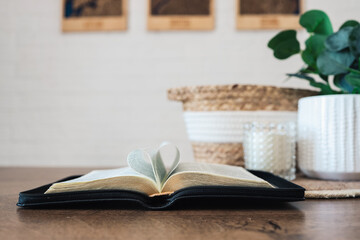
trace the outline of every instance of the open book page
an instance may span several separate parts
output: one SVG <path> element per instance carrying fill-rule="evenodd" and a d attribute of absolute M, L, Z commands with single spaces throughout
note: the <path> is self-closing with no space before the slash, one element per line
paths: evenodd
<path fill-rule="evenodd" d="M 154 169 L 155 174 L 158 174 L 161 180 L 160 187 L 160 191 L 162 187 L 162 186 L 170 175 L 173 173 L 179 164 L 180 160 L 180 153 L 178 149 L 175 145 L 166 142 L 162 143 L 157 151 L 154 163 L 155 166 Z M 172 164 L 168 170 L 165 167 L 163 160 L 163 154 L 165 158 L 172 159 L 173 159 Z"/>
<path fill-rule="evenodd" d="M 127 168 L 123 168 L 104 170 L 96 170 L 82 176 L 78 178 L 72 180 L 61 182 L 53 184 L 44 194 L 66 192 L 78 191 L 97 190 L 129 190 L 141 192 L 145 193 L 149 195 L 154 194 L 158 192 L 158 188 L 156 183 L 154 182 L 153 178 L 140 174 L 129 167 L 125 167 Z"/>
<path fill-rule="evenodd" d="M 159 181 L 158 181 L 157 177 L 154 172 L 153 165 L 153 159 L 150 154 L 152 154 L 145 150 L 139 149 L 138 149 L 129 153 L 127 159 L 128 164 L 130 168 L 134 171 L 151 179 L 158 184 Z"/>
<path fill-rule="evenodd" d="M 184 188 L 194 186 L 238 186 L 257 187 L 261 187 L 272 188 L 273 186 L 264 180 L 252 174 L 243 168 L 241 167 L 217 164 L 201 163 L 191 162 L 186 163 L 180 163 L 173 173 L 168 177 L 167 181 L 163 184 L 162 192 L 172 192 Z"/>

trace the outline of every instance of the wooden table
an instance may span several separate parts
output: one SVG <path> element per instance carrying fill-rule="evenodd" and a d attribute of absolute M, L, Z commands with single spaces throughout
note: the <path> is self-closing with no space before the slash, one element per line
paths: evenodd
<path fill-rule="evenodd" d="M 22 209 L 15 206 L 19 191 L 26 190 L 70 175 L 86 173 L 90 169 L 50 168 L 0 168 L 0 239 L 27 239 L 134 239 L 225 239 L 360 239 L 360 199 L 328 200 L 309 200 L 302 202 L 258 206 L 243 205 L 236 209 L 217 209 L 158 211 L 111 209 Z"/>

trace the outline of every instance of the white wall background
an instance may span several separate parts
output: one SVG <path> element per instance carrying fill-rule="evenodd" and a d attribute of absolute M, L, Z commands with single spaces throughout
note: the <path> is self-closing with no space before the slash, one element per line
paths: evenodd
<path fill-rule="evenodd" d="M 235 31 L 234 0 L 216 0 L 216 30 L 209 32 L 170 32 L 154 33 L 146 30 L 146 0 L 129 0 L 129 23 L 127 32 L 101 33 L 103 32 L 62 34 L 61 30 L 61 0 L 0 0 L 0 166 L 109 166 L 124 165 L 127 153 L 136 147 L 155 146 L 164 140 L 172 141 L 181 148 L 183 161 L 192 161 L 191 147 L 187 138 L 183 121 L 181 104 L 168 101 L 166 95 L 167 88 L 188 85 L 221 84 L 235 83 L 244 84 L 261 84 L 294 87 L 307 87 L 306 83 L 296 80 L 284 82 L 284 73 L 296 71 L 301 65 L 300 59 L 294 56 L 290 61 L 280 62 L 274 59 L 271 52 L 266 46 L 267 42 L 277 31 Z M 354 18 L 359 20 L 360 4 L 359 0 L 307 0 L 307 9 L 323 9 L 329 14 L 336 28 L 347 19 Z"/>

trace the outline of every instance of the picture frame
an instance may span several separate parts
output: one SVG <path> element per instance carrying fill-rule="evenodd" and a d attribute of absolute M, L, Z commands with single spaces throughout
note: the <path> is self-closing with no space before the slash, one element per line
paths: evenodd
<path fill-rule="evenodd" d="M 204 0 L 200 1 L 190 0 L 185 0 L 187 5 L 193 4 L 197 5 L 194 7 L 183 8 L 179 7 L 175 8 L 176 7 L 171 8 L 170 3 L 174 6 L 181 4 L 175 1 L 185 1 L 183 0 L 148 0 L 148 30 L 156 31 L 177 30 L 214 30 L 214 0 Z M 170 7 L 166 8 L 167 3 Z M 186 11 L 190 11 L 187 15 Z M 170 13 L 173 11 L 174 14 Z M 159 5 L 164 4 L 161 6 Z"/>
<path fill-rule="evenodd" d="M 304 12 L 304 0 L 287 0 L 286 2 L 283 0 L 236 0 L 236 28 L 240 30 L 274 29 L 298 29 L 301 27 L 299 23 L 299 19 L 300 15 Z M 268 9 L 265 8 L 268 6 Z"/>
<path fill-rule="evenodd" d="M 62 0 L 62 32 L 100 31 L 123 31 L 127 29 L 127 15 L 128 13 L 127 8 L 128 4 L 128 0 Z M 118 3 L 121 4 L 118 8 L 108 7 L 109 5 Z"/>

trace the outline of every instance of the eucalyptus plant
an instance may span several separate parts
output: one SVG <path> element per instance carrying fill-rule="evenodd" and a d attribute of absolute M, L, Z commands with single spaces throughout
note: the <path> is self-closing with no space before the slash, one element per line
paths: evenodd
<path fill-rule="evenodd" d="M 281 60 L 286 59 L 295 54 L 300 54 L 305 64 L 298 72 L 291 74 L 286 74 L 290 77 L 295 77 L 306 80 L 314 87 L 319 88 L 321 94 L 358 93 L 360 93 L 360 68 L 359 64 L 360 58 L 360 26 L 359 22 L 352 20 L 346 21 L 337 32 L 334 32 L 330 19 L 325 12 L 318 10 L 310 10 L 301 15 L 300 20 L 300 25 L 305 28 L 310 35 L 305 42 L 305 49 L 302 50 L 296 36 L 297 32 L 294 30 L 286 30 L 279 33 L 269 41 L 268 47 L 272 49 L 276 58 Z M 316 75 L 320 77 L 315 80 Z M 335 85 L 338 89 L 331 86 Z"/>

